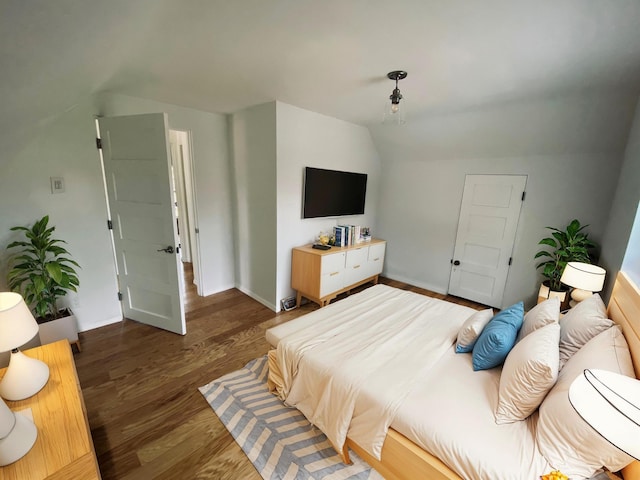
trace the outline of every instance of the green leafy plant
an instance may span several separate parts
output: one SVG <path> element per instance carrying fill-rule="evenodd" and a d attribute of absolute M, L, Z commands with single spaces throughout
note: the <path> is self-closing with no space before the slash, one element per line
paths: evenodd
<path fill-rule="evenodd" d="M 59 312 L 57 305 L 58 299 L 66 295 L 69 290 L 76 291 L 79 284 L 78 276 L 74 267 L 80 267 L 77 262 L 67 257 L 70 253 L 60 245 L 66 241 L 52 238 L 55 227 L 48 227 L 49 217 L 45 216 L 34 223 L 31 228 L 19 226 L 11 228 L 12 231 L 23 231 L 26 239 L 10 243 L 6 249 L 22 247 L 20 251 L 13 257 L 13 266 L 8 274 L 8 285 L 11 290 L 22 294 L 27 304 L 31 305 L 39 323 L 64 316 Z"/>
<path fill-rule="evenodd" d="M 582 231 L 589 225 L 582 226 L 578 220 L 574 218 L 564 231 L 553 227 L 545 227 L 552 231 L 552 237 L 543 238 L 538 244 L 552 247 L 552 250 L 543 249 L 537 252 L 534 258 L 541 258 L 545 260 L 538 264 L 535 268 L 542 268 L 542 275 L 548 279 L 550 290 L 560 291 L 562 287 L 560 280 L 565 267 L 568 262 L 573 261 L 585 263 L 591 263 L 590 253 L 589 250 L 598 246 L 588 238 L 588 234 Z"/>

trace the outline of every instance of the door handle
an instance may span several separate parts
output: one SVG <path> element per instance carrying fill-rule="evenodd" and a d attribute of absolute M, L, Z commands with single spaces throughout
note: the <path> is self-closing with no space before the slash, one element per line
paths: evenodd
<path fill-rule="evenodd" d="M 454 267 L 455 266 L 456 266 L 460 265 L 460 261 L 456 260 L 453 262 Z"/>
<path fill-rule="evenodd" d="M 165 248 L 159 249 L 156 251 L 161 252 L 165 252 L 170 254 L 174 253 L 174 247 L 170 245 Z"/>

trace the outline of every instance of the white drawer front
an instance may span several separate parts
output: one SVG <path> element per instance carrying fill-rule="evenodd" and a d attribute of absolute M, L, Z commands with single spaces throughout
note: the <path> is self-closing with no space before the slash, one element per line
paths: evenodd
<path fill-rule="evenodd" d="M 386 245 L 385 243 L 380 243 L 369 246 L 368 261 L 383 261 L 385 253 L 385 249 Z"/>
<path fill-rule="evenodd" d="M 340 268 L 342 269 L 321 275 L 320 286 L 320 297 L 323 297 L 341 289 L 345 287 L 345 276 L 344 269 Z"/>
<path fill-rule="evenodd" d="M 352 267 L 348 267 L 345 272 L 345 285 L 350 285 L 358 282 L 370 276 L 367 267 L 367 263 L 365 262 L 360 265 L 356 265 Z"/>
<path fill-rule="evenodd" d="M 370 276 L 379 274 L 382 272 L 384 260 L 385 248 L 385 244 L 377 244 L 370 247 L 368 264 L 367 266 L 367 270 Z"/>
<path fill-rule="evenodd" d="M 356 249 L 350 250 L 346 252 L 346 267 L 348 268 L 360 265 L 366 263 L 368 257 L 369 247 L 365 246 Z"/>
<path fill-rule="evenodd" d="M 341 271 L 345 268 L 345 252 L 341 252 L 333 254 L 323 255 L 321 261 L 321 274 L 323 275 Z"/>

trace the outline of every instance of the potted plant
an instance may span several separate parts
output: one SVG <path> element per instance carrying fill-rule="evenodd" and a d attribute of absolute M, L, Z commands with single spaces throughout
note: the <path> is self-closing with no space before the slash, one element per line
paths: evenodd
<path fill-rule="evenodd" d="M 544 260 L 535 267 L 542 268 L 542 274 L 546 279 L 540 287 L 538 302 L 555 295 L 560 297 L 563 309 L 568 308 L 569 297 L 567 293 L 569 288 L 562 284 L 560 280 L 567 262 L 573 261 L 585 263 L 591 263 L 590 250 L 598 246 L 582 231 L 589 225 L 581 225 L 577 219 L 573 219 L 564 230 L 551 227 L 545 227 L 553 232 L 551 237 L 547 237 L 540 240 L 539 245 L 550 246 L 552 250 L 544 249 L 536 253 L 535 259 L 540 258 Z"/>
<path fill-rule="evenodd" d="M 56 227 L 48 225 L 49 217 L 45 215 L 31 227 L 16 226 L 10 230 L 24 232 L 25 239 L 11 242 L 6 249 L 21 248 L 12 259 L 13 265 L 8 274 L 8 285 L 11 290 L 21 294 L 27 304 L 31 306 L 36 320 L 40 326 L 40 340 L 44 344 L 66 338 L 80 348 L 78 341 L 76 318 L 68 308 L 59 311 L 58 300 L 71 291 L 77 291 L 79 281 L 75 268 L 79 267 L 78 263 L 68 257 L 69 253 L 61 244 L 67 242 L 51 237 Z"/>

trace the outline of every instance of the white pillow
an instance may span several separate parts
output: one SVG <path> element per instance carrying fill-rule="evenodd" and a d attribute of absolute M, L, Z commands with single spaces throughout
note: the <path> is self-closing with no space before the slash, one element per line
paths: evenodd
<path fill-rule="evenodd" d="M 559 358 L 558 345 L 560 334 L 560 326 L 556 323 L 552 323 L 534 331 L 515 345 L 506 358 L 500 377 L 499 398 L 495 418 L 497 424 L 511 423 L 525 419 L 535 411 L 556 382 L 558 375 Z"/>
<path fill-rule="evenodd" d="M 568 396 L 569 387 L 575 378 L 588 368 L 602 369 L 634 377 L 634 372 L 628 347 L 619 327 L 615 326 L 600 333 L 587 343 L 570 358 L 560 373 L 556 384 L 539 407 L 539 416 L 536 435 L 536 440 L 540 451 L 554 469 L 558 469 L 573 480 L 591 477 L 602 465 L 616 472 L 631 462 L 632 458 L 612 445 L 583 420 L 571 405 Z"/>
<path fill-rule="evenodd" d="M 538 304 L 525 314 L 523 324 L 517 336 L 516 342 L 518 342 L 526 336 L 534 331 L 551 323 L 558 323 L 560 312 L 560 299 L 557 297 L 552 297 Z"/>
<path fill-rule="evenodd" d="M 606 308 L 600 296 L 596 293 L 579 303 L 565 314 L 559 321 L 561 328 L 560 342 L 559 346 L 560 352 L 560 370 L 571 356 L 591 339 L 603 331 L 614 325 L 614 322 L 607 318 Z"/>
<path fill-rule="evenodd" d="M 456 345 L 456 353 L 466 353 L 471 352 L 476 341 L 483 329 L 493 317 L 493 309 L 489 308 L 484 310 L 478 311 L 471 315 L 463 324 L 458 333 Z"/>

